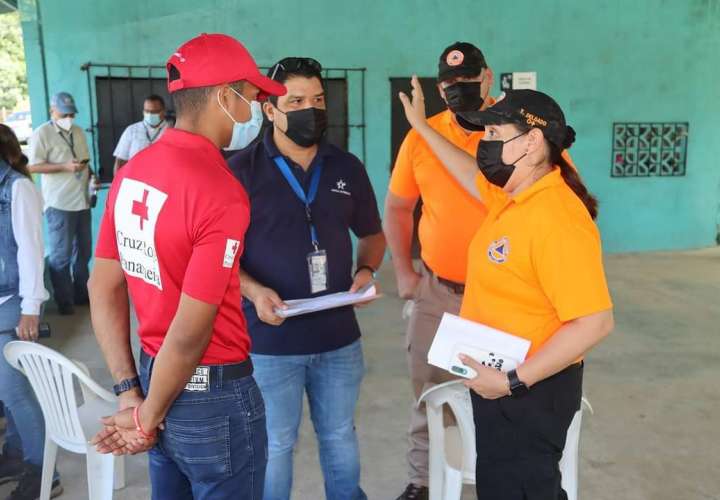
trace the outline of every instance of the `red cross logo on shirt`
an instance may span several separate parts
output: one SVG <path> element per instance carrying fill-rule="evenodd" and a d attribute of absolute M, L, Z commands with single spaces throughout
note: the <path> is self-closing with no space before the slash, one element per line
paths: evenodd
<path fill-rule="evenodd" d="M 147 199 L 149 194 L 149 190 L 144 190 L 142 201 L 133 201 L 132 208 L 132 214 L 140 216 L 139 222 L 141 231 L 143 229 L 144 221 L 149 220 L 148 214 L 148 210 Z"/>

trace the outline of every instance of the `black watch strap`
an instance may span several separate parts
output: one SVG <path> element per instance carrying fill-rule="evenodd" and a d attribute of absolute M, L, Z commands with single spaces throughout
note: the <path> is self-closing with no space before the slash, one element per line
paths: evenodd
<path fill-rule="evenodd" d="M 132 389 L 140 386 L 140 379 L 136 376 L 137 377 L 122 380 L 120 383 L 113 386 L 114 393 L 118 396 L 122 393 Z"/>
<path fill-rule="evenodd" d="M 368 265 L 360 265 L 356 270 L 353 276 L 357 275 L 361 270 L 366 269 L 370 271 L 374 279 L 376 271 L 376 270 L 370 266 Z"/>
<path fill-rule="evenodd" d="M 514 369 L 507 372 L 508 382 L 509 380 L 510 391 L 513 397 L 518 397 L 523 395 L 527 393 L 529 389 L 525 383 L 520 380 L 515 369 Z"/>

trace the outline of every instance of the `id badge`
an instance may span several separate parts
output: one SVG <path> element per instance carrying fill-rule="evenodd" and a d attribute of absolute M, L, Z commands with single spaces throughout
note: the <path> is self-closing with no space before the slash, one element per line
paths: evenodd
<path fill-rule="evenodd" d="M 308 264 L 310 282 L 311 294 L 319 293 L 328 289 L 328 274 L 327 255 L 325 250 L 316 250 L 316 251 L 309 253 L 307 258 Z"/>

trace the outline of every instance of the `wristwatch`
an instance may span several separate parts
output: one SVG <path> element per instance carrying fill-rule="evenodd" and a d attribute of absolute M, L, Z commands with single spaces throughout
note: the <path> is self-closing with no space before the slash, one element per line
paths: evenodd
<path fill-rule="evenodd" d="M 122 393 L 132 389 L 136 387 L 140 386 L 140 379 L 136 376 L 137 377 L 122 380 L 119 384 L 113 386 L 113 389 L 116 396 L 118 396 Z"/>
<path fill-rule="evenodd" d="M 357 275 L 361 270 L 365 269 L 370 271 L 374 280 L 375 276 L 376 278 L 376 270 L 370 266 L 368 265 L 360 265 L 356 270 L 353 276 Z"/>
<path fill-rule="evenodd" d="M 517 373 L 515 369 L 514 369 L 507 372 L 507 376 L 508 378 L 511 395 L 514 397 L 520 397 L 528 393 L 529 389 L 525 383 L 518 378 Z"/>

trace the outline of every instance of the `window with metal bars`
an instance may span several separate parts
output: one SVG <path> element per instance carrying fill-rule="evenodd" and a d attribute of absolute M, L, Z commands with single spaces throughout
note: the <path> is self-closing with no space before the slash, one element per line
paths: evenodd
<path fill-rule="evenodd" d="M 172 102 L 166 87 L 165 67 L 158 65 L 136 65 L 87 63 L 80 68 L 87 74 L 88 106 L 91 117 L 91 125 L 88 131 L 91 135 L 93 154 L 102 182 L 112 181 L 114 160 L 113 151 L 122 133 L 127 126 L 142 119 L 142 109 L 144 98 L 151 94 L 161 95 L 166 103 L 168 119 L 174 122 L 174 112 Z M 327 94 L 328 124 L 327 140 L 343 149 L 353 151 L 364 163 L 366 148 L 365 125 L 365 68 L 324 68 L 323 75 Z"/>
<path fill-rule="evenodd" d="M 652 122 L 613 123 L 613 143 L 611 165 L 611 177 L 685 176 L 686 164 L 689 124 L 685 122 L 668 122 L 662 123 Z"/>

